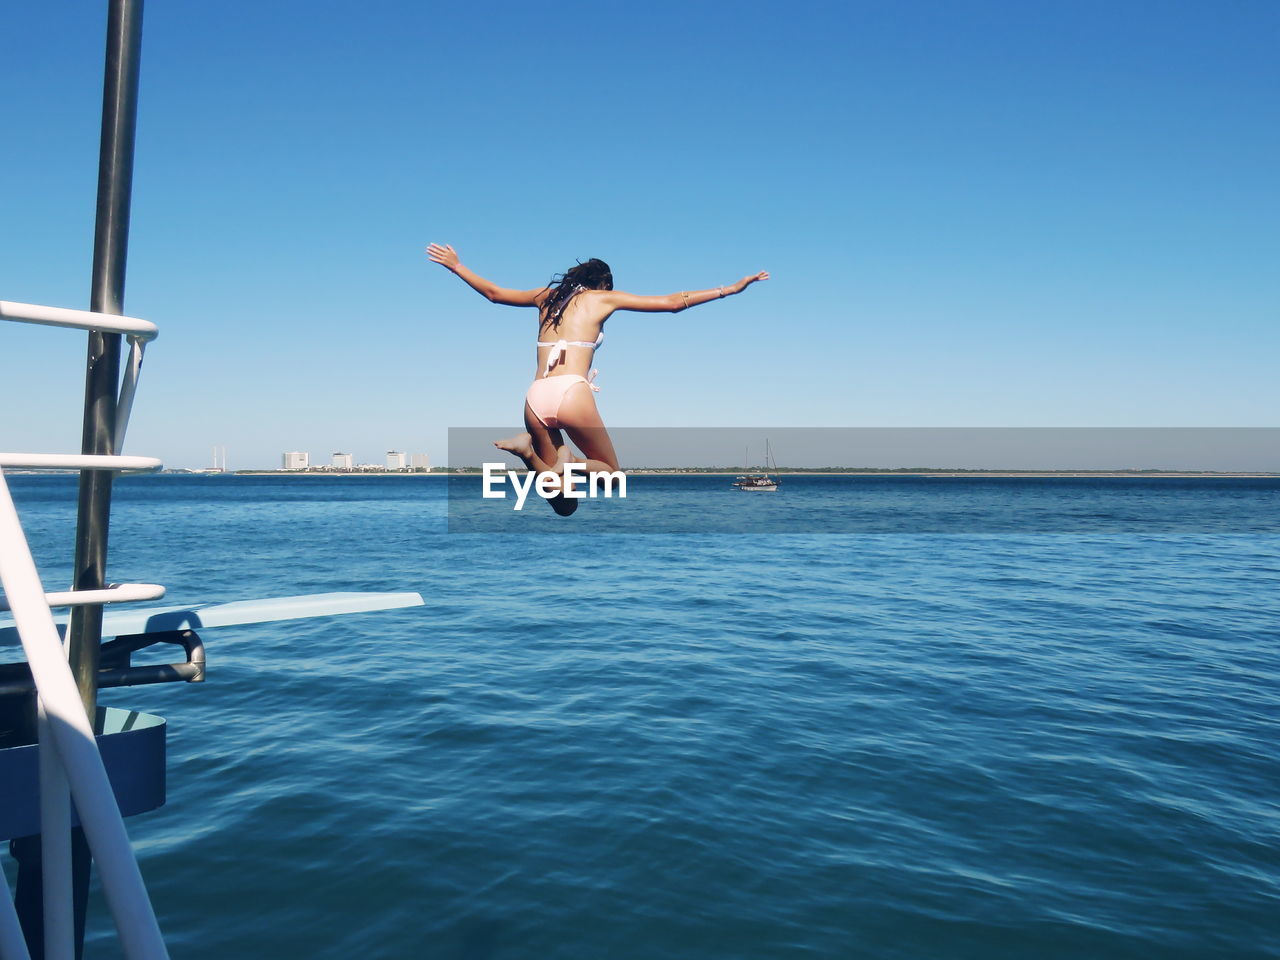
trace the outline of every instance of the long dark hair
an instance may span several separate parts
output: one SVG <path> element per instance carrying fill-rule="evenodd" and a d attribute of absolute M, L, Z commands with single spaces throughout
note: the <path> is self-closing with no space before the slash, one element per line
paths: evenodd
<path fill-rule="evenodd" d="M 582 289 L 592 289 L 613 290 L 613 277 L 608 264 L 597 258 L 592 258 L 584 262 L 580 261 L 566 272 L 554 276 L 548 286 L 551 292 L 544 302 L 544 322 L 549 320 L 553 326 L 558 327 L 561 316 L 571 299 Z"/>

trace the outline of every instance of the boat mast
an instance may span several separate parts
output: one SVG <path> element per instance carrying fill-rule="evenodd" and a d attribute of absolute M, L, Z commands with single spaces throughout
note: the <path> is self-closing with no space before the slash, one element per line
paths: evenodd
<path fill-rule="evenodd" d="M 109 0 L 106 59 L 90 310 L 122 316 L 124 295 L 134 155 L 143 0 Z M 88 341 L 82 444 L 82 454 L 117 454 L 114 434 L 119 376 L 121 335 L 91 331 Z M 80 474 L 73 590 L 99 589 L 104 586 L 113 473 L 87 469 Z M 73 607 L 68 638 L 69 659 L 91 723 L 96 711 L 96 679 L 101 645 L 102 606 Z"/>

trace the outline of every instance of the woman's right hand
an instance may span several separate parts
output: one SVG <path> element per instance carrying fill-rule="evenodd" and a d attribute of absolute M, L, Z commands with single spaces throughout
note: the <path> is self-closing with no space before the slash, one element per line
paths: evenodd
<path fill-rule="evenodd" d="M 769 279 L 769 273 L 766 271 L 760 271 L 759 273 L 745 277 L 735 285 L 734 293 L 739 293 L 746 289 L 746 287 L 756 282 Z"/>
<path fill-rule="evenodd" d="M 458 255 L 452 246 L 432 243 L 426 249 L 426 254 L 431 261 L 442 265 L 451 271 L 456 271 L 461 262 Z"/>

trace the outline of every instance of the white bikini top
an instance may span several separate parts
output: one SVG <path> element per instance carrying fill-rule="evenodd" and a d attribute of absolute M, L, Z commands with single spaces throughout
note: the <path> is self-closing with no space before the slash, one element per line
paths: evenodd
<path fill-rule="evenodd" d="M 544 378 L 557 364 L 565 362 L 568 346 L 575 346 L 589 348 L 594 351 L 604 343 L 604 335 L 602 330 L 595 341 L 581 341 L 561 339 L 556 341 L 537 341 L 537 347 L 551 347 L 543 374 Z"/>

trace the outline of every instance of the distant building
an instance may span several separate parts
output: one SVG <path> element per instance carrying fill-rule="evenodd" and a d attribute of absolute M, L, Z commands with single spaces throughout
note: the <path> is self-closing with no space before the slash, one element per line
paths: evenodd
<path fill-rule="evenodd" d="M 305 452 L 286 452 L 282 454 L 282 469 L 287 470 L 304 470 L 309 468 L 309 453 Z"/>
<path fill-rule="evenodd" d="M 415 470 L 419 470 L 430 471 L 431 467 L 428 454 L 413 454 L 411 458 L 411 467 Z"/>
<path fill-rule="evenodd" d="M 352 470 L 354 466 L 354 460 L 353 455 L 347 453 L 337 452 L 333 452 L 331 460 L 331 468 L 338 470 Z"/>
<path fill-rule="evenodd" d="M 386 466 L 388 470 L 402 470 L 406 468 L 407 464 L 407 456 L 405 453 L 396 451 L 387 451 L 386 458 Z"/>

